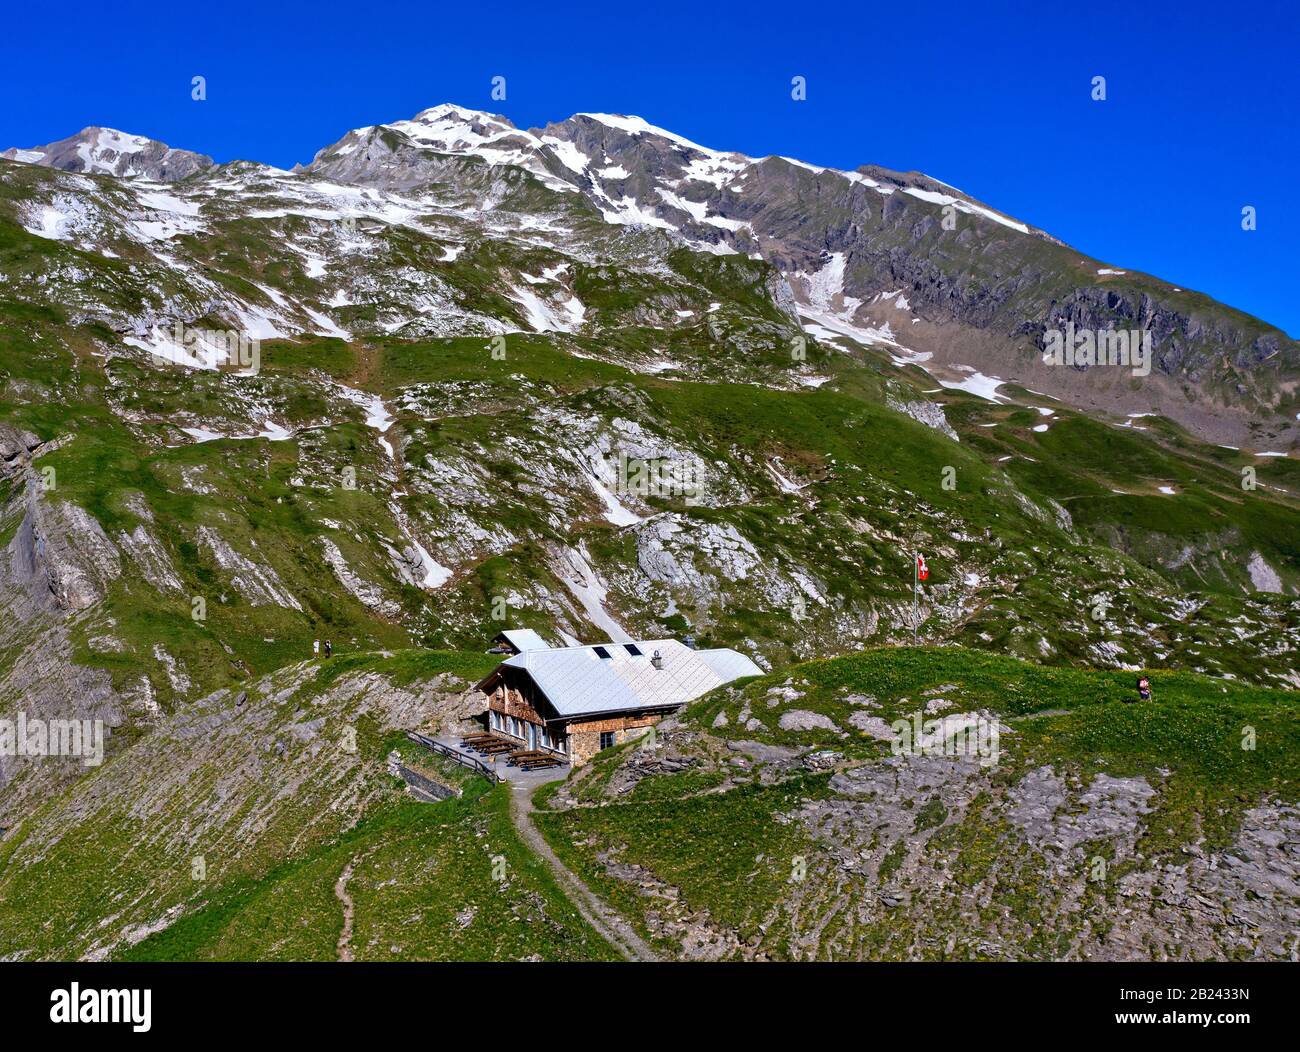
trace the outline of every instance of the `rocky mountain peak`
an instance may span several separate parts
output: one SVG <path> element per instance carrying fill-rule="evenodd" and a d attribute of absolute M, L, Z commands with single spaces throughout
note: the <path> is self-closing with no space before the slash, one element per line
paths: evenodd
<path fill-rule="evenodd" d="M 452 103 L 442 103 L 419 112 L 410 122 L 400 122 L 426 125 L 430 126 L 467 125 L 498 130 L 512 130 L 516 127 L 509 119 L 501 115 L 465 107 Z"/>
<path fill-rule="evenodd" d="M 153 179 L 161 181 L 176 181 L 214 165 L 211 157 L 187 150 L 174 149 L 159 141 L 109 128 L 90 125 L 74 135 L 61 140 L 28 149 L 13 148 L 0 152 L 0 158 L 30 163 L 72 172 Z"/>
<path fill-rule="evenodd" d="M 630 138 L 648 137 L 662 139 L 691 152 L 708 156 L 727 156 L 749 160 L 743 154 L 727 151 L 721 151 L 704 146 L 668 130 L 650 123 L 640 116 L 599 113 L 579 113 L 555 128 L 574 124 L 588 128 L 594 125 L 620 133 Z"/>

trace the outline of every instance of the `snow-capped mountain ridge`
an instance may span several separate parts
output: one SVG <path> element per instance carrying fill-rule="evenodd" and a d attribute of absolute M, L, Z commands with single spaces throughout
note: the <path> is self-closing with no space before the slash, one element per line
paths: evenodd
<path fill-rule="evenodd" d="M 526 168 L 549 183 L 556 177 L 594 192 L 608 218 L 618 222 L 643 222 L 675 228 L 671 215 L 664 215 L 655 201 L 631 203 L 613 193 L 632 173 L 600 150 L 584 150 L 575 131 L 585 125 L 598 124 L 632 141 L 643 139 L 658 140 L 685 153 L 686 163 L 673 183 L 694 182 L 739 192 L 747 169 L 772 161 L 793 165 L 819 175 L 829 173 L 887 196 L 899 190 L 931 203 L 953 206 L 959 211 L 997 222 L 1025 234 L 1032 228 L 977 201 L 960 190 L 918 173 L 895 173 L 880 169 L 867 169 L 887 176 L 882 180 L 862 170 L 848 171 L 778 155 L 760 157 L 707 147 L 635 115 L 583 112 L 542 129 L 522 130 L 503 116 L 447 103 L 426 109 L 411 119 L 353 130 L 344 139 L 320 152 L 316 157 L 354 148 L 350 140 L 384 128 L 404 134 L 420 146 L 455 154 L 477 156 L 492 163 L 507 163 Z"/>
<path fill-rule="evenodd" d="M 415 117 L 352 129 L 339 141 L 319 151 L 307 171 L 324 157 L 345 155 L 385 129 L 398 132 L 422 148 L 522 167 L 550 182 L 557 159 L 564 170 L 560 181 L 580 184 L 587 177 L 603 183 L 618 181 L 621 169 L 614 164 L 591 168 L 596 159 L 572 147 L 570 139 L 550 131 L 582 121 L 599 124 L 632 138 L 648 137 L 669 143 L 709 161 L 688 166 L 684 179 L 718 186 L 742 178 L 745 168 L 775 159 L 818 174 L 830 172 L 888 195 L 897 187 L 859 171 L 843 170 L 778 155 L 757 158 L 738 152 L 710 148 L 635 115 L 583 112 L 544 129 L 522 130 L 504 116 L 444 102 L 416 113 Z M 153 139 L 93 125 L 64 140 L 27 149 L 12 148 L 0 154 L 3 158 L 93 174 L 175 180 L 212 165 L 210 157 L 185 150 L 177 150 Z M 974 201 L 960 190 L 915 172 L 906 177 L 949 189 L 950 194 L 903 184 L 907 193 L 942 204 L 947 203 L 1025 232 L 1030 228 Z M 636 214 L 625 206 L 613 214 L 636 221 Z"/>
<path fill-rule="evenodd" d="M 773 154 L 762 158 L 707 147 L 635 115 L 583 112 L 543 129 L 521 130 L 505 116 L 444 102 L 421 111 L 411 118 L 357 128 L 318 152 L 311 163 L 294 171 L 315 171 L 374 143 L 386 133 L 397 133 L 416 148 L 454 156 L 475 157 L 492 165 L 508 165 L 528 171 L 550 189 L 586 191 L 608 221 L 681 230 L 679 215 L 726 232 L 706 231 L 703 237 L 686 236 L 697 246 L 709 251 L 759 253 L 758 247 L 739 234 L 750 234 L 744 220 L 721 213 L 697 214 L 675 190 L 682 184 L 703 184 L 739 195 L 749 170 L 772 161 L 792 165 L 818 175 L 829 173 L 887 196 L 900 189 L 922 200 L 994 221 L 1026 234 L 1031 228 L 994 210 L 946 184 L 918 174 L 885 173 L 884 180 L 862 171 L 846 171 Z M 212 166 L 212 158 L 114 129 L 91 126 L 64 140 L 28 149 L 13 148 L 0 153 L 2 158 L 91 174 L 175 181 Z M 600 149 L 584 149 L 582 144 L 591 139 L 591 126 L 600 126 L 623 140 L 624 147 L 649 141 L 677 155 L 680 170 L 643 193 L 625 185 L 636 173 Z"/>
<path fill-rule="evenodd" d="M 1053 238 L 930 177 L 868 166 L 850 172 L 777 155 L 762 157 L 712 149 L 635 116 L 587 111 L 542 128 L 521 129 L 501 115 L 444 102 L 405 119 L 353 129 L 290 173 L 244 161 L 213 166 L 209 159 L 126 133 L 91 128 L 58 144 L 5 153 L 6 158 L 72 171 L 184 183 L 168 197 L 152 193 L 127 225 L 148 243 L 200 228 L 219 200 L 248 207 L 251 220 L 290 216 L 400 226 L 446 239 L 441 262 L 451 262 L 476 238 L 505 236 L 596 263 L 619 227 L 650 231 L 698 252 L 763 260 L 779 272 L 770 294 L 786 315 L 801 312 L 813 335 L 838 342 L 845 338 L 885 350 L 895 364 L 931 362 L 942 379 L 946 368 L 1015 381 L 1080 404 L 1140 413 L 1160 409 L 1190 427 L 1236 444 L 1243 422 L 1206 424 L 1205 413 L 1248 417 L 1282 405 L 1300 352 L 1285 335 L 1202 297 L 1129 270 L 1103 267 Z M 521 311 L 511 320 L 450 312 L 434 273 L 421 273 L 409 293 L 353 327 L 330 319 L 357 300 L 355 288 L 332 287 L 316 301 L 258 304 L 280 332 L 432 331 L 554 330 L 585 325 L 573 288 L 552 287 L 538 295 L 523 275 L 510 275 L 503 296 Z M 1115 391 L 1108 374 L 1041 369 L 1025 361 L 1046 329 L 1065 318 L 1081 329 L 1129 328 L 1139 319 L 1155 333 L 1160 378 L 1141 392 Z M 88 245 L 86 211 L 102 207 L 65 193 L 56 200 L 26 202 L 23 225 L 39 235 Z M 302 245 L 310 279 L 336 281 L 325 244 Z M 1188 385 L 1213 391 L 1193 406 L 1182 393 Z M 1279 415 L 1294 432 L 1297 416 L 1283 406 Z M 231 291 L 220 287 L 212 296 L 229 301 Z"/>
<path fill-rule="evenodd" d="M 90 126 L 65 139 L 28 149 L 12 148 L 0 153 L 2 158 L 89 174 L 131 178 L 136 177 L 167 181 L 179 180 L 213 165 L 212 158 L 190 151 L 172 148 L 158 141 L 106 127 Z"/>

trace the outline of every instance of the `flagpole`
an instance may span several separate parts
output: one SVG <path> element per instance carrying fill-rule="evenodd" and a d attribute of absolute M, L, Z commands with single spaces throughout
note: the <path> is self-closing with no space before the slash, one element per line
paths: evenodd
<path fill-rule="evenodd" d="M 913 597 L 913 616 L 914 642 L 918 641 L 918 633 L 919 629 L 918 622 L 917 596 L 919 584 L 919 567 L 918 554 L 914 550 L 912 559 L 914 574 Z"/>

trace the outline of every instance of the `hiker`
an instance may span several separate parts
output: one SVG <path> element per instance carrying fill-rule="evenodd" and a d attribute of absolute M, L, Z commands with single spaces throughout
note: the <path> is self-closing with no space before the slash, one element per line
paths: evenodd
<path fill-rule="evenodd" d="M 1149 678 L 1142 674 L 1137 681 L 1137 689 L 1140 700 L 1147 701 L 1151 700 L 1152 695 Z"/>
<path fill-rule="evenodd" d="M 318 658 L 320 654 L 321 645 L 319 639 L 315 639 L 313 645 L 313 657 Z"/>
<path fill-rule="evenodd" d="M 331 642 L 327 640 L 324 645 L 325 656 L 327 659 L 331 657 L 332 653 L 332 647 Z"/>

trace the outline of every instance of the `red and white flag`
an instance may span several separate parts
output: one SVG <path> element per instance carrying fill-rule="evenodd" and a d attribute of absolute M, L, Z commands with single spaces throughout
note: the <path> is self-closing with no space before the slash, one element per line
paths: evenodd
<path fill-rule="evenodd" d="M 917 578 L 921 581 L 925 581 L 928 577 L 928 568 L 923 555 L 918 553 L 916 558 Z"/>

